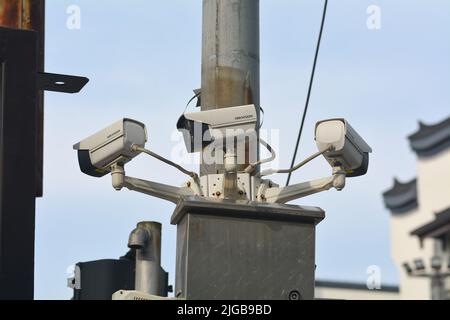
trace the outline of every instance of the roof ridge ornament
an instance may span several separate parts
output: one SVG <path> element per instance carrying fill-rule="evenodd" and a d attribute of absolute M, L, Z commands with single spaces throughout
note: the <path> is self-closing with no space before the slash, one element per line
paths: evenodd
<path fill-rule="evenodd" d="M 400 214 L 410 212 L 418 206 L 417 191 L 417 180 L 416 178 L 408 182 L 403 183 L 399 181 L 399 179 L 395 176 L 393 187 L 387 191 L 383 193 L 384 202 L 386 207 L 390 210 L 392 214 Z"/>
<path fill-rule="evenodd" d="M 419 126 L 421 129 L 424 128 L 430 127 L 430 125 L 428 125 L 424 122 L 421 120 L 418 121 Z"/>
<path fill-rule="evenodd" d="M 422 121 L 419 121 L 419 129 L 413 134 L 408 137 L 411 147 L 416 154 L 421 158 L 425 158 L 437 155 L 441 152 L 450 148 L 450 117 L 434 124 L 427 124 Z"/>

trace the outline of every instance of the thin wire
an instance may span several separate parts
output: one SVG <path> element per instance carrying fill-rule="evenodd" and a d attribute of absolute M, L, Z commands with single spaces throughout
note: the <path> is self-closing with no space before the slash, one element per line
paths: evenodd
<path fill-rule="evenodd" d="M 263 108 L 261 107 L 260 106 L 260 110 L 262 114 L 262 121 L 261 119 L 259 127 L 258 129 L 261 129 L 264 123 L 265 117 L 265 112 Z"/>
<path fill-rule="evenodd" d="M 271 153 L 271 157 L 261 160 L 253 164 L 251 164 L 243 171 L 246 173 L 252 173 L 257 166 L 263 164 L 273 161 L 276 157 L 276 153 L 274 149 L 264 140 L 260 138 L 259 140 L 262 145 Z"/>
<path fill-rule="evenodd" d="M 322 19 L 320 31 L 316 49 L 314 61 L 309 86 L 306 102 L 299 132 L 296 144 L 295 151 L 291 163 L 291 168 L 293 168 L 296 160 L 300 142 L 306 118 L 310 100 L 313 86 L 315 73 L 319 54 L 320 50 L 320 46 L 322 38 L 326 17 L 328 4 L 328 0 L 325 0 Z M 286 186 L 289 186 L 291 178 L 292 172 L 290 172 L 287 179 Z"/>
<path fill-rule="evenodd" d="M 174 167 L 185 174 L 195 179 L 198 179 L 198 174 L 194 172 L 190 171 L 171 161 L 147 149 L 140 147 L 136 145 L 132 145 L 132 150 L 135 152 L 141 152 L 146 154 L 173 167 Z"/>
<path fill-rule="evenodd" d="M 195 94 L 188 102 L 184 110 L 183 114 L 187 112 L 186 111 L 191 103 L 193 101 L 197 98 L 201 96 L 201 92 L 199 92 Z"/>
<path fill-rule="evenodd" d="M 313 160 L 324 154 L 330 150 L 328 148 L 327 150 L 321 151 L 318 152 L 309 157 L 294 167 L 290 168 L 292 169 L 284 170 L 279 170 L 276 172 L 282 174 L 285 173 L 291 173 L 301 168 Z"/>
<path fill-rule="evenodd" d="M 275 170 L 271 169 L 261 172 L 258 176 L 258 177 L 269 176 L 267 175 L 278 174 L 284 174 L 291 173 L 303 167 L 307 164 L 311 162 L 313 160 L 326 153 L 330 151 L 330 149 L 326 149 L 326 150 L 318 152 L 309 157 L 298 164 L 296 166 L 289 169 L 285 169 Z"/>

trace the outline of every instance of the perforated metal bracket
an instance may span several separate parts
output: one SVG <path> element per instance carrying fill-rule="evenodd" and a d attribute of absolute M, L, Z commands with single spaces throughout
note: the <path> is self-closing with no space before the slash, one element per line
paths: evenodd
<path fill-rule="evenodd" d="M 38 90 L 42 90 L 49 91 L 74 94 L 80 92 L 89 81 L 89 79 L 85 77 L 48 73 L 37 73 L 37 86 Z"/>

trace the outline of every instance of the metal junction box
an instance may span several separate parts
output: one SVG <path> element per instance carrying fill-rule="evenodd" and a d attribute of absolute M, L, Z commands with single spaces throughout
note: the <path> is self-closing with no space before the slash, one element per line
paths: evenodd
<path fill-rule="evenodd" d="M 222 299 L 245 300 L 263 300 L 268 299 L 285 300 L 314 299 L 315 249 L 315 227 L 325 217 L 325 213 L 319 208 L 271 204 L 265 204 L 242 201 L 209 201 L 196 197 L 185 197 L 178 205 L 172 217 L 172 224 L 177 224 L 176 297 L 191 300 Z"/>

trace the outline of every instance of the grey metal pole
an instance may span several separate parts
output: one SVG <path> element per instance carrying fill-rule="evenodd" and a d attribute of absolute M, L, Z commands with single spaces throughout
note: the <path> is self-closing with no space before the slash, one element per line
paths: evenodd
<path fill-rule="evenodd" d="M 447 299 L 446 295 L 445 286 L 445 277 L 444 277 L 439 273 L 441 272 L 438 272 L 432 276 L 431 277 L 432 300 L 445 300 Z"/>
<path fill-rule="evenodd" d="M 202 110 L 207 110 L 251 104 L 256 104 L 259 112 L 260 100 L 260 55 L 259 0 L 203 0 L 203 39 L 202 62 Z M 201 175 L 209 174 L 224 173 L 224 166 L 220 164 L 210 164 L 202 163 L 201 168 Z M 246 148 L 247 160 L 250 154 L 258 155 L 258 145 L 254 144 L 255 150 L 249 150 L 248 144 Z M 241 168 L 245 168 L 247 164 L 242 164 Z"/>
<path fill-rule="evenodd" d="M 132 249 L 136 249 L 136 267 L 135 290 L 153 295 L 162 296 L 164 295 L 164 291 L 162 287 L 164 274 L 161 265 L 161 224 L 156 222 L 140 222 L 130 235 L 128 245 Z"/>

